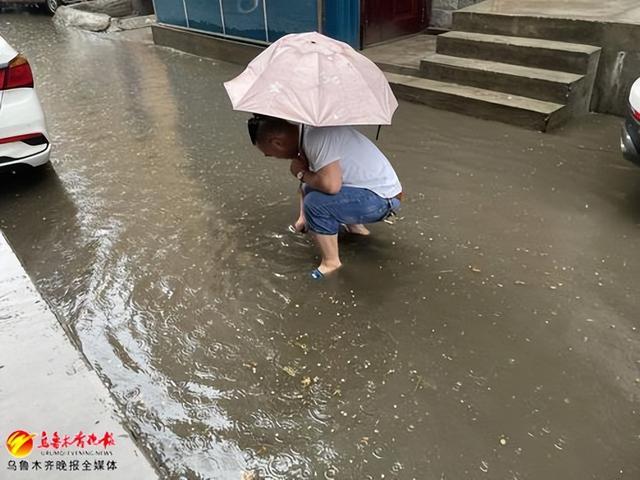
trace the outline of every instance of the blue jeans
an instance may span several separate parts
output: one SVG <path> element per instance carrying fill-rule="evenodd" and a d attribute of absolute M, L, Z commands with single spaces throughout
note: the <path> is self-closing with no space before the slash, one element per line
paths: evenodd
<path fill-rule="evenodd" d="M 401 202 L 396 198 L 386 199 L 367 189 L 343 186 L 337 194 L 331 195 L 313 189 L 304 185 L 304 213 L 307 227 L 310 231 L 324 235 L 336 235 L 341 224 L 366 224 L 373 223 L 383 220 L 392 212 L 399 208 Z"/>

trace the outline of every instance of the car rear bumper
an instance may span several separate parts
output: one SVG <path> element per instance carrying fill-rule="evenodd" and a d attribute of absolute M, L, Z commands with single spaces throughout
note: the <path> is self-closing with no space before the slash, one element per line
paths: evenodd
<path fill-rule="evenodd" d="M 21 88 L 5 91 L 0 106 L 0 167 L 13 165 L 21 163 L 36 166 L 46 163 L 49 159 L 51 149 L 46 128 L 44 116 L 37 94 L 33 88 Z M 25 135 L 37 135 L 37 138 L 33 139 L 6 142 L 7 140 Z"/>
<path fill-rule="evenodd" d="M 45 164 L 50 160 L 51 146 L 50 144 L 47 144 L 45 149 L 37 153 L 16 159 L 12 159 L 11 157 L 0 157 L 0 169 L 6 167 L 19 164 L 28 165 L 35 167 Z"/>
<path fill-rule="evenodd" d="M 640 165 L 640 123 L 635 120 L 630 114 L 626 119 L 622 129 L 620 141 L 623 156 L 628 160 L 639 165 Z"/>

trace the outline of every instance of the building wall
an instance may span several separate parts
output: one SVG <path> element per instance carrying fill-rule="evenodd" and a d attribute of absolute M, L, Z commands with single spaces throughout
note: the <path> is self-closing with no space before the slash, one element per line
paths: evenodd
<path fill-rule="evenodd" d="M 432 9 L 430 22 L 430 26 L 434 28 L 448 29 L 451 28 L 452 22 L 452 15 L 454 11 L 478 3 L 484 0 L 432 0 Z"/>
<path fill-rule="evenodd" d="M 160 23 L 186 28 L 225 37 L 261 42 L 272 42 L 289 33 L 318 30 L 318 0 L 154 0 L 156 15 Z"/>

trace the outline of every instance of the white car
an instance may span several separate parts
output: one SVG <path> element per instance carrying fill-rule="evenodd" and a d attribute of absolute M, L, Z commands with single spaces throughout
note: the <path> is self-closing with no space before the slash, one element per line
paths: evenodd
<path fill-rule="evenodd" d="M 0 36 L 0 168 L 20 164 L 24 164 L 36 167 L 45 164 L 49 161 L 51 147 L 42 108 L 34 87 L 33 75 L 27 59 L 10 46 L 4 39 Z"/>
<path fill-rule="evenodd" d="M 622 130 L 621 139 L 621 147 L 624 157 L 633 162 L 640 165 L 640 79 L 637 79 L 631 88 L 627 113 Z"/>

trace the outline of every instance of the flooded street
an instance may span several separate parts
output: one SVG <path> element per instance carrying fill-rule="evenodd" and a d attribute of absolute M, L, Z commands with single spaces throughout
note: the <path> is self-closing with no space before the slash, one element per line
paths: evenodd
<path fill-rule="evenodd" d="M 340 246 L 344 268 L 332 278 L 313 283 L 307 273 L 318 263 L 311 239 L 291 235 L 285 228 L 296 216 L 296 181 L 288 172 L 288 162 L 263 157 L 248 141 L 245 114 L 233 112 L 221 83 L 240 73 L 243 68 L 154 46 L 55 28 L 48 16 L 1 13 L 0 34 L 29 58 L 54 147 L 51 169 L 0 173 L 0 226 L 39 289 L 117 400 L 129 425 L 169 479 L 240 479 L 242 472 L 253 469 L 264 479 L 640 479 L 640 294 L 640 170 L 621 158 L 618 143 L 621 118 L 591 115 L 553 134 L 542 134 L 401 102 L 392 127 L 383 128 L 379 144 L 395 166 L 407 196 L 398 223 L 373 225 L 371 238 L 344 238 Z"/>

